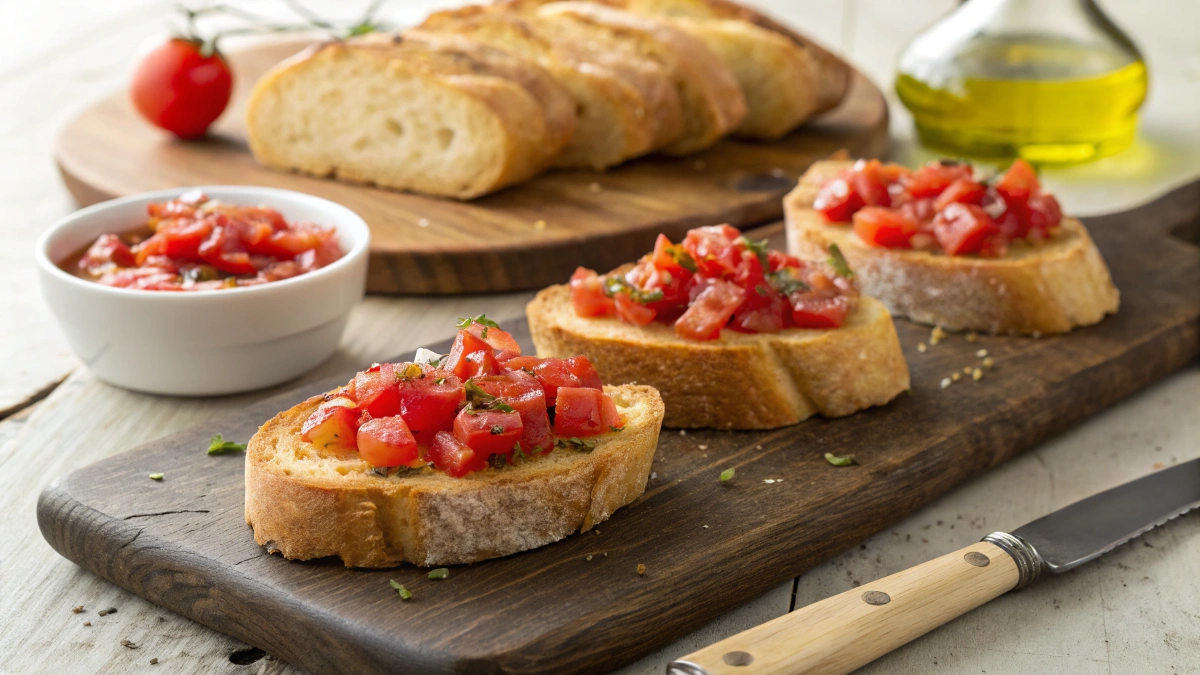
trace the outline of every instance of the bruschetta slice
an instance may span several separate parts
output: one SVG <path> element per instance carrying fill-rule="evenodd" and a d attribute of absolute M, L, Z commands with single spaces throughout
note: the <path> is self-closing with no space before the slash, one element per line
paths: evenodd
<path fill-rule="evenodd" d="M 427 566 L 468 563 L 536 548 L 593 527 L 642 494 L 649 475 L 664 412 L 662 399 L 651 386 L 605 386 L 587 358 L 543 359 L 522 355 L 512 337 L 481 316 L 463 326 L 449 355 L 426 354 L 421 362 L 375 365 L 359 374 L 345 386 L 303 402 L 269 419 L 251 439 L 247 451 L 245 518 L 259 544 L 292 560 L 339 556 L 348 567 L 390 567 L 406 562 Z"/>
<path fill-rule="evenodd" d="M 804 262 L 745 238 L 729 225 L 693 229 L 679 245 L 660 235 L 653 254 L 603 276 L 581 267 L 569 283 L 542 290 L 527 307 L 530 330 L 539 356 L 558 357 L 570 353 L 585 353 L 604 378 L 648 384 L 659 390 L 666 407 L 665 426 L 686 428 L 763 429 L 792 425 L 816 414 L 835 417 L 887 402 L 909 387 L 909 375 L 891 317 L 880 302 L 858 294 L 849 270 L 835 250 L 830 261 Z"/>
<path fill-rule="evenodd" d="M 970 165 L 954 162 L 935 162 L 916 170 L 874 161 L 825 161 L 814 164 L 784 201 L 789 252 L 802 258 L 815 258 L 836 244 L 855 271 L 862 291 L 880 299 L 894 313 L 918 322 L 950 329 L 1009 334 L 1050 334 L 1094 324 L 1118 309 L 1119 293 L 1100 254 L 1080 220 L 1063 216 L 1055 197 L 1043 191 L 1030 165 L 1018 159 L 1005 173 L 980 181 Z"/>

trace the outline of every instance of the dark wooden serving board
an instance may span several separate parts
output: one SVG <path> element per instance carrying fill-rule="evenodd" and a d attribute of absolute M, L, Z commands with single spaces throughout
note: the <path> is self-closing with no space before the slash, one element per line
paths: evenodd
<path fill-rule="evenodd" d="M 462 293 L 540 288 L 567 279 L 578 264 L 606 270 L 635 258 L 650 247 L 659 231 L 676 238 L 697 225 L 728 222 L 740 228 L 769 222 L 782 216 L 781 198 L 810 164 L 844 148 L 854 156 L 882 156 L 887 148 L 888 110 L 882 93 L 857 71 L 843 105 L 775 143 L 755 143 L 727 140 L 706 151 L 685 158 L 645 157 L 604 173 L 558 170 L 472 202 L 457 202 L 308 177 L 261 167 L 249 154 L 243 123 L 245 100 L 258 75 L 307 44 L 290 40 L 264 44 L 229 54 L 238 86 L 232 104 L 206 141 L 179 142 L 145 123 L 134 111 L 124 90 L 82 111 L 59 135 L 55 156 L 66 185 L 81 205 L 144 191 L 193 185 L 242 184 L 287 188 L 331 199 L 359 213 L 373 230 L 368 290 L 387 293 Z"/>
<path fill-rule="evenodd" d="M 204 450 L 212 431 L 243 441 L 271 415 L 334 383 L 319 384 L 261 402 L 244 411 L 91 465 L 55 481 L 40 497 L 37 517 L 46 540 L 66 558 L 150 600 L 315 672 L 597 672 L 626 663 L 865 539 L 954 487 L 1168 374 L 1200 354 L 1200 201 L 1200 182 L 1136 210 L 1087 220 L 1122 293 L 1121 311 L 1097 326 L 1054 338 L 951 337 L 922 354 L 915 347 L 930 336 L 928 327 L 896 322 L 913 373 L 913 390 L 887 406 L 835 420 L 818 419 L 771 432 L 664 432 L 647 493 L 592 532 L 507 558 L 454 568 L 448 581 L 428 581 L 425 571 L 409 566 L 383 571 L 347 570 L 336 562 L 291 563 L 258 548 L 243 521 L 243 462 L 239 456 L 208 457 Z M 986 348 L 997 363 L 980 383 L 965 379 L 942 391 L 939 380 L 974 363 L 979 348 Z M 836 469 L 822 458 L 824 451 L 856 455 L 859 466 Z M 416 595 L 404 603 L 387 586 L 394 577 Z M 735 479 L 722 484 L 718 474 L 733 466 Z M 151 470 L 167 474 L 162 484 L 146 479 Z"/>

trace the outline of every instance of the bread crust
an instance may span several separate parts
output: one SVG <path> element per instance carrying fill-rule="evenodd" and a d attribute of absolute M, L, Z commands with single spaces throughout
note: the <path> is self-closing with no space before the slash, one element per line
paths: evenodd
<path fill-rule="evenodd" d="M 655 323 L 637 328 L 614 318 L 579 318 L 571 307 L 569 286 L 559 285 L 542 290 L 526 308 L 530 329 L 539 357 L 564 357 L 581 353 L 587 355 L 602 376 L 651 385 L 658 389 L 666 406 L 665 426 L 690 428 L 767 429 L 795 424 L 817 413 L 829 417 L 845 416 L 874 405 L 882 405 L 909 388 L 909 374 L 891 318 L 882 304 L 865 296 L 841 328 L 834 330 L 790 329 L 772 334 L 742 334 L 726 329 L 716 341 L 698 342 L 677 337 L 672 327 Z"/>
<path fill-rule="evenodd" d="M 299 439 L 300 426 L 324 399 L 319 395 L 275 416 L 261 427 L 247 445 L 245 520 L 253 529 L 256 542 L 290 559 L 305 560 L 337 555 L 349 567 L 391 567 L 407 562 L 422 566 L 461 564 L 502 556 L 552 543 L 578 530 L 586 531 L 641 495 L 648 479 L 664 411 L 658 392 L 647 386 L 626 385 L 606 388 L 626 420 L 625 430 L 600 436 L 593 452 L 564 449 L 498 470 L 490 468 L 456 479 L 428 468 L 386 478 L 373 474 L 355 451 L 322 449 Z"/>
<path fill-rule="evenodd" d="M 836 243 L 856 273 L 860 289 L 884 302 L 892 312 L 915 321 L 952 330 L 969 330 L 993 333 L 1032 334 L 1061 333 L 1096 323 L 1119 308 L 1119 293 L 1101 256 L 1083 224 L 1075 218 L 1064 218 L 1059 235 L 1038 245 L 1016 244 L 1004 258 L 987 258 L 868 246 L 845 224 L 830 224 L 811 207 L 822 184 L 853 163 L 840 161 L 825 161 L 814 164 L 784 201 L 788 252 L 803 258 L 825 259 L 830 243 Z"/>

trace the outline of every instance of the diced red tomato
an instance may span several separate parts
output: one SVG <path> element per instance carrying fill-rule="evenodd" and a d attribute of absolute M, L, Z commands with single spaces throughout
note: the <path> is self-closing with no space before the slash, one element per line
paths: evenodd
<path fill-rule="evenodd" d="M 821 187 L 814 201 L 814 209 L 820 213 L 830 222 L 849 222 L 854 213 L 865 205 L 863 199 L 851 187 L 848 172 L 844 172 L 827 182 Z"/>
<path fill-rule="evenodd" d="M 891 198 L 888 188 L 889 184 L 899 177 L 893 174 L 893 169 L 887 168 L 878 160 L 868 160 L 855 163 L 849 179 L 852 188 L 861 198 L 865 206 L 891 206 Z"/>
<path fill-rule="evenodd" d="M 410 429 L 420 432 L 437 431 L 449 431 L 452 427 L 457 410 L 464 400 L 463 381 L 447 371 L 428 370 L 423 378 L 403 379 L 397 384 L 400 414 L 405 420 Z"/>
<path fill-rule="evenodd" d="M 910 248 L 912 238 L 919 230 L 917 223 L 899 212 L 880 207 L 866 207 L 853 215 L 854 233 L 862 240 L 871 245 L 889 248 Z"/>
<path fill-rule="evenodd" d="M 611 429 L 620 429 L 624 427 L 625 422 L 611 396 L 606 393 L 602 396 L 601 420 L 604 427 Z"/>
<path fill-rule="evenodd" d="M 1042 235 L 1047 234 L 1049 230 L 1060 225 L 1062 218 L 1062 210 L 1056 198 L 1050 194 L 1038 193 L 1030 196 L 1027 205 L 1030 231 L 1039 231 Z"/>
<path fill-rule="evenodd" d="M 692 257 L 696 263 L 699 273 L 708 276 L 720 276 L 734 271 L 741 258 L 739 249 L 735 244 L 741 232 L 728 225 L 713 226 L 696 228 L 689 231 L 681 245 Z"/>
<path fill-rule="evenodd" d="M 198 253 L 203 260 L 220 271 L 235 275 L 249 275 L 257 273 L 258 268 L 251 263 L 249 255 L 245 252 L 239 239 L 225 226 L 219 222 L 213 228 L 207 239 L 199 245 Z"/>
<path fill-rule="evenodd" d="M 580 382 L 580 386 L 597 389 L 603 389 L 603 384 L 601 378 L 587 356 L 581 355 L 567 359 L 567 366 L 571 373 L 577 377 Z"/>
<path fill-rule="evenodd" d="M 514 409 L 521 416 L 522 430 L 520 442 L 523 451 L 528 453 L 550 449 L 554 444 L 544 391 L 537 379 L 520 369 L 506 372 L 503 376 L 473 380 L 483 389 Z"/>
<path fill-rule="evenodd" d="M 533 368 L 535 377 L 543 388 L 548 406 L 556 405 L 557 390 L 561 387 L 582 387 L 582 380 L 573 373 L 569 363 L 566 359 L 550 358 L 545 358 Z"/>
<path fill-rule="evenodd" d="M 402 417 L 397 415 L 372 419 L 363 424 L 357 431 L 357 446 L 361 457 L 374 467 L 421 466 L 425 462 L 420 458 L 417 442 Z"/>
<path fill-rule="evenodd" d="M 322 404 L 310 416 L 301 427 L 301 439 L 322 448 L 336 447 L 354 448 L 360 415 L 357 404 L 349 398 L 337 397 Z"/>
<path fill-rule="evenodd" d="M 90 269 L 107 264 L 114 264 L 124 267 L 129 267 L 135 264 L 134 254 L 126 244 L 115 234 L 104 234 L 99 237 L 88 249 L 80 261 L 81 268 Z"/>
<path fill-rule="evenodd" d="M 934 234 L 940 246 L 950 255 L 960 255 L 980 252 L 988 238 L 1000 231 L 981 206 L 954 203 L 950 205 L 939 214 L 934 222 Z"/>
<path fill-rule="evenodd" d="M 792 295 L 792 322 L 798 328 L 828 329 L 840 327 L 854 304 L 853 299 L 845 295 L 832 295 L 828 296 L 799 294 Z"/>
<path fill-rule="evenodd" d="M 613 295 L 617 316 L 626 322 L 635 325 L 645 325 L 651 323 L 657 314 L 654 310 L 633 299 L 627 293 L 619 292 Z"/>
<path fill-rule="evenodd" d="M 544 359 L 534 356 L 527 356 L 523 355 L 508 359 L 502 362 L 502 365 L 505 370 L 525 370 L 532 372 L 538 364 L 540 364 Z"/>
<path fill-rule="evenodd" d="M 933 162 L 918 169 L 901 181 L 908 193 L 915 198 L 936 198 L 956 180 L 972 178 L 973 170 L 969 165 L 960 163 L 949 163 Z"/>
<path fill-rule="evenodd" d="M 939 212 L 952 203 L 975 204 L 977 205 L 981 203 L 986 193 L 986 187 L 978 182 L 968 179 L 957 179 L 946 188 L 934 201 L 934 208 Z"/>
<path fill-rule="evenodd" d="M 353 386 L 353 397 L 358 402 L 360 410 L 365 411 L 371 417 L 387 417 L 400 414 L 400 396 L 397 384 L 396 365 L 389 363 L 383 363 L 356 374 Z"/>
<path fill-rule="evenodd" d="M 487 454 L 473 450 L 449 432 L 441 431 L 435 435 L 429 447 L 428 454 L 435 467 L 452 477 L 461 477 L 473 472 L 484 468 L 487 464 Z"/>
<path fill-rule="evenodd" d="M 604 425 L 604 394 L 600 390 L 578 387 L 564 387 L 559 389 L 553 427 L 556 434 L 567 437 L 578 437 L 593 436 L 609 431 L 608 427 Z"/>
<path fill-rule="evenodd" d="M 520 351 L 506 350 L 496 351 L 495 356 L 497 363 L 503 367 L 509 360 L 521 356 Z"/>
<path fill-rule="evenodd" d="M 995 188 L 1007 201 L 1024 202 L 1028 200 L 1031 195 L 1038 191 L 1040 186 L 1036 173 L 1030 164 L 1024 160 L 1017 158 L 995 184 Z"/>
<path fill-rule="evenodd" d="M 498 374 L 500 365 L 496 361 L 493 349 L 487 342 L 468 332 L 460 330 L 457 335 L 450 352 L 443 364 L 444 368 L 463 380 L 473 377 Z"/>
<path fill-rule="evenodd" d="M 573 307 L 579 316 L 589 317 L 612 316 L 616 314 L 616 307 L 612 298 L 607 296 L 604 290 L 602 279 L 593 271 L 579 266 L 570 279 L 571 298 Z"/>
<path fill-rule="evenodd" d="M 493 454 L 510 454 L 522 437 L 523 425 L 520 415 L 516 412 L 502 412 L 493 410 L 471 411 L 464 409 L 455 418 L 453 428 L 453 436 L 476 452 L 486 456 Z"/>
<path fill-rule="evenodd" d="M 519 345 L 510 333 L 496 327 L 489 327 L 474 321 L 463 330 L 483 340 L 495 350 L 516 352 L 518 356 L 521 350 Z"/>
<path fill-rule="evenodd" d="M 717 278 L 710 286 L 701 292 L 675 324 L 675 332 L 682 337 L 695 340 L 711 340 L 718 338 L 721 330 L 745 298 L 746 292 L 734 284 Z"/>

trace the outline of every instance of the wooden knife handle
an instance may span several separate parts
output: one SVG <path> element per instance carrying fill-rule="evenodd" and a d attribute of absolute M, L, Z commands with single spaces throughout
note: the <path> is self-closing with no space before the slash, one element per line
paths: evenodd
<path fill-rule="evenodd" d="M 670 664 L 667 673 L 682 675 L 782 675 L 812 674 L 833 675 L 847 673 L 1016 587 L 1022 576 L 1012 555 L 986 540 L 884 578 L 802 608 L 714 644 Z"/>

